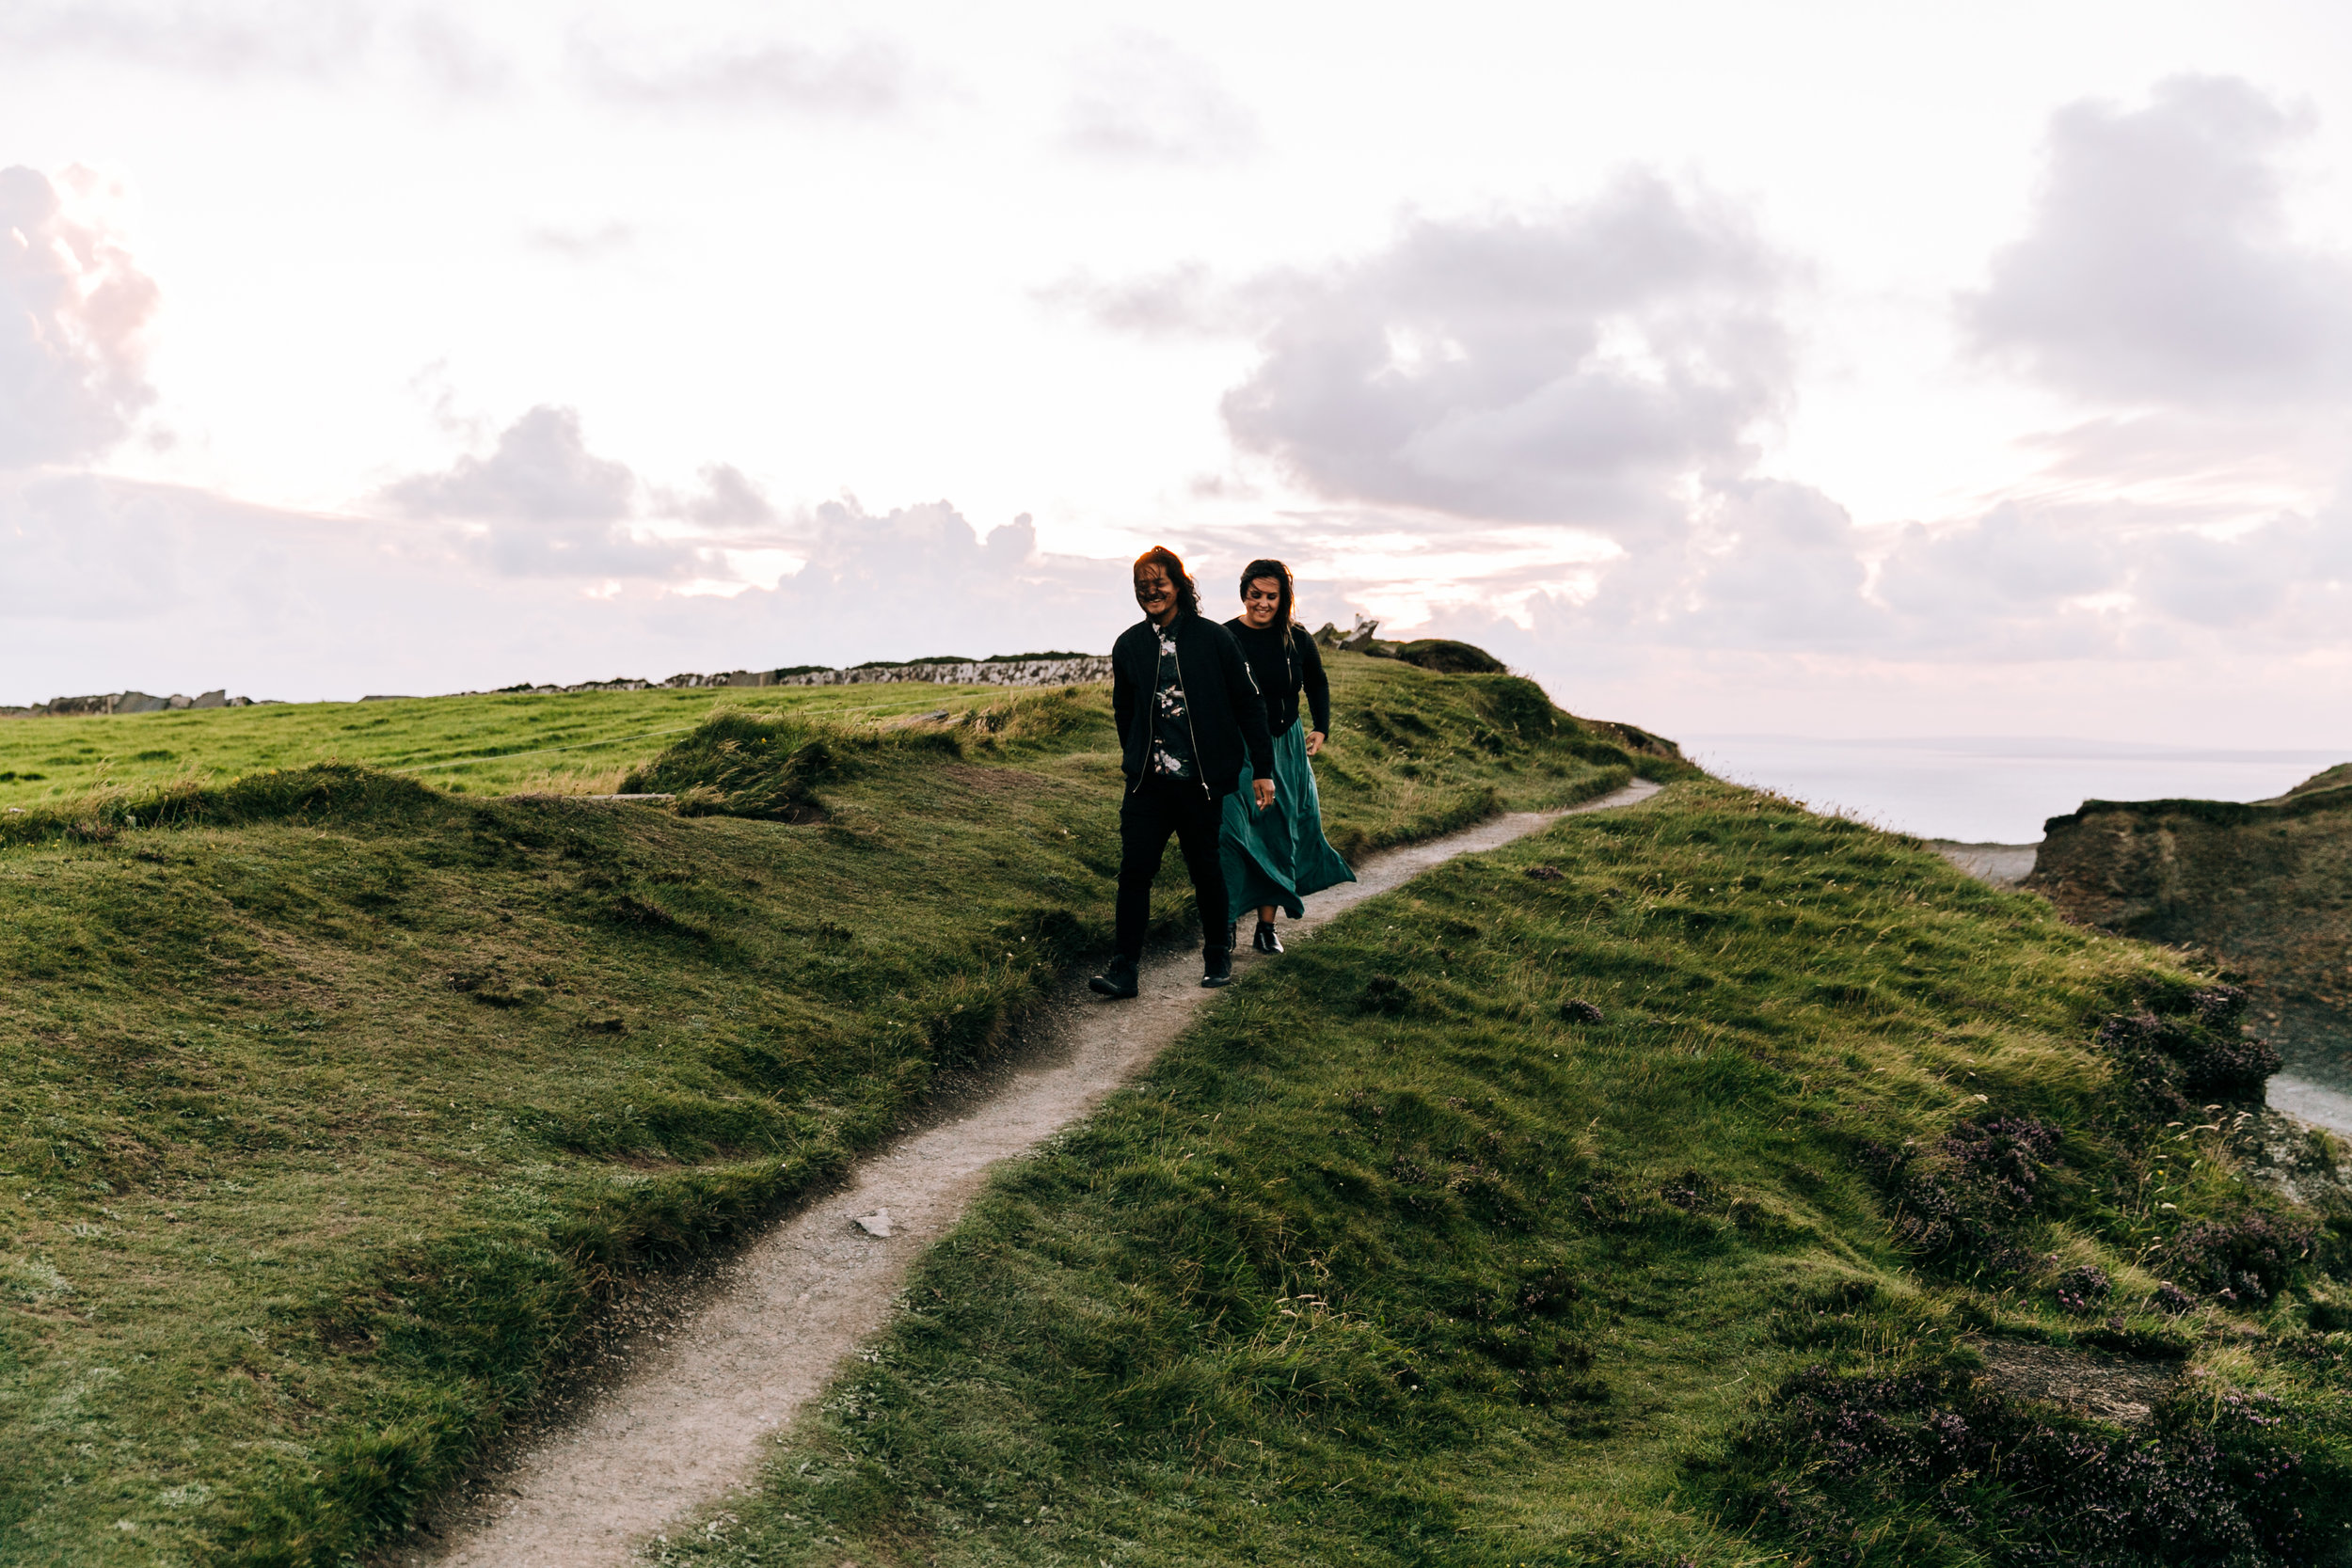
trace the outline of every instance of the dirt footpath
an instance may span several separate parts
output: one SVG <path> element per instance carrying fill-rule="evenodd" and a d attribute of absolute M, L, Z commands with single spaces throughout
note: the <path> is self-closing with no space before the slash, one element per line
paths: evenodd
<path fill-rule="evenodd" d="M 881 1326 L 915 1258 L 956 1221 L 991 1167 L 1083 1117 L 1145 1066 L 1216 993 L 1200 988 L 1198 956 L 1190 951 L 1148 961 L 1137 1000 L 1106 1004 L 1076 989 L 1040 1043 L 984 1088 L 939 1109 L 933 1121 L 863 1160 L 846 1183 L 747 1247 L 691 1310 L 569 1421 L 528 1447 L 477 1488 L 472 1506 L 378 1560 L 438 1568 L 576 1568 L 623 1564 L 658 1530 L 755 1481 L 768 1435 L 785 1427 L 818 1396 L 859 1343 Z M 1508 814 L 1464 832 L 1375 857 L 1359 870 L 1359 881 L 1310 897 L 1306 919 L 1283 927 L 1286 941 L 1298 941 L 1344 910 L 1455 855 L 1496 847 L 1547 825 L 1560 814 Z M 1578 811 L 1617 808 L 1646 799 L 1659 787 L 1642 781 Z M 1263 960 L 1244 950 L 1237 970 Z"/>

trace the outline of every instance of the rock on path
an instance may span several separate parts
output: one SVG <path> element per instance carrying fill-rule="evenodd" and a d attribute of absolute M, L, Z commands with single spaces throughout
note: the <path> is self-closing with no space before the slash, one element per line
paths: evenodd
<path fill-rule="evenodd" d="M 491 1477 L 469 1513 L 441 1520 L 441 1544 L 413 1539 L 383 1560 L 421 1568 L 597 1568 L 624 1564 L 660 1528 L 755 1481 L 766 1442 L 819 1394 L 855 1346 L 881 1327 L 916 1257 L 955 1223 L 994 1163 L 1025 1150 L 1090 1112 L 1149 1062 L 1216 993 L 1199 987 L 1196 952 L 1148 960 L 1138 999 L 1114 1005 L 1080 999 L 1068 1007 L 1047 1041 L 992 1091 L 862 1161 L 846 1182 L 746 1248 L 716 1291 L 564 1428 L 546 1434 Z M 1285 927 L 1286 940 L 1299 940 L 1346 909 L 1456 855 L 1494 848 L 1548 825 L 1563 813 L 1506 814 L 1458 833 L 1378 855 L 1359 869 L 1359 880 L 1309 897 L 1307 917 Z M 1660 786 L 1642 781 L 1576 811 L 1619 808 L 1649 798 Z M 1244 970 L 1258 957 L 1245 949 L 1235 961 Z"/>
<path fill-rule="evenodd" d="M 1929 845 L 1967 875 L 1999 887 L 2014 888 L 2034 870 L 2040 844 L 2012 845 L 1931 840 Z"/>

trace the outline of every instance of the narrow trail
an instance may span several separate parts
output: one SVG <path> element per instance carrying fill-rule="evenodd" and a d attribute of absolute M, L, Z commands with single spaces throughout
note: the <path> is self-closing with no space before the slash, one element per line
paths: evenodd
<path fill-rule="evenodd" d="M 989 1086 L 862 1161 L 844 1183 L 744 1249 L 706 1299 L 573 1419 L 516 1454 L 476 1496 L 489 1499 L 440 1522 L 441 1542 L 415 1539 L 379 1560 L 420 1568 L 590 1568 L 625 1564 L 659 1528 L 755 1481 L 766 1437 L 788 1424 L 825 1386 L 855 1346 L 881 1327 L 916 1257 L 955 1223 L 994 1164 L 1024 1151 L 1089 1113 L 1148 1064 L 1216 993 L 1199 987 L 1197 953 L 1186 951 L 1146 961 L 1138 999 L 1106 1004 L 1076 990 L 1039 1043 Z M 1302 940 L 1341 912 L 1454 856 L 1499 847 L 1571 813 L 1508 813 L 1458 833 L 1377 855 L 1358 870 L 1359 880 L 1309 897 L 1307 917 L 1283 927 L 1286 941 Z M 1571 812 L 1615 809 L 1648 799 L 1660 786 L 1642 781 Z M 1237 972 L 1257 958 L 1237 953 Z"/>

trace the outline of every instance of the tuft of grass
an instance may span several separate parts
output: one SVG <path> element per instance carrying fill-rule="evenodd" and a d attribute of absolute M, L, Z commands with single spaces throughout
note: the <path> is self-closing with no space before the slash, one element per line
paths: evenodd
<path fill-rule="evenodd" d="M 558 1382 L 598 1315 L 651 1276 L 757 1224 L 888 1133 L 945 1067 L 986 1056 L 1070 965 L 1107 941 L 1120 783 L 1104 690 L 949 693 L 916 687 L 907 711 L 850 716 L 839 707 L 649 705 L 693 726 L 629 763 L 640 778 L 707 792 L 703 816 L 541 792 L 489 798 L 354 762 L 306 758 L 276 708 L 193 715 L 170 744 L 201 761 L 208 723 L 281 724 L 288 765 L 221 780 L 202 768 L 59 797 L 0 817 L 0 1560 L 31 1563 L 342 1563 L 394 1533 Z M 1622 781 L 1630 756 L 1517 689 L 1348 657 L 1333 660 L 1343 714 L 1360 704 L 1422 725 L 1410 746 L 1380 747 L 1344 727 L 1327 756 L 1326 804 L 1336 835 L 1371 844 L 1492 809 L 1573 801 Z M 500 732 L 491 718 L 603 711 L 579 697 L 451 706 L 476 750 L 548 738 L 545 724 Z M 1174 858 L 1154 907 L 1161 931 L 1177 931 L 1189 905 Z"/>
<path fill-rule="evenodd" d="M 2274 1563 L 2334 1560 L 2352 1515 L 2352 1417 L 2344 1402 L 2343 1221 L 2321 1223 L 2249 1185 L 2216 1127 L 2165 1127 L 2147 1098 L 2236 1034 L 2228 997 L 2169 954 L 2063 924 L 2042 900 L 1972 883 L 1919 844 L 1715 784 L 1685 783 L 1632 811 L 1567 819 L 1534 840 L 1444 866 L 1358 910 L 1225 995 L 1135 1089 L 1002 1177 L 917 1269 L 895 1323 L 773 1456 L 760 1496 L 663 1543 L 660 1560 L 707 1564 L 1052 1561 L 1447 1563 Z M 2127 1431 L 1984 1380 L 1986 1339 L 2119 1352 L 2180 1378 L 2149 1428 Z M 2166 1060 L 2114 1049 L 2107 1021 L 2168 1019 Z"/>

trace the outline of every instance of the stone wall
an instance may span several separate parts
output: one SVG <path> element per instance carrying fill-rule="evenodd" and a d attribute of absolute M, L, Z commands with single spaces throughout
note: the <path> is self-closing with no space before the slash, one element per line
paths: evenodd
<path fill-rule="evenodd" d="M 1111 661 L 1107 657 L 1078 656 L 1066 657 L 873 665 L 844 669 L 792 667 L 772 670 L 676 674 L 660 682 L 625 678 L 564 686 L 516 686 L 503 690 L 546 694 L 666 689 L 808 687 L 914 682 L 940 684 L 1040 687 L 1102 682 L 1111 678 Z"/>
<path fill-rule="evenodd" d="M 1063 657 L 872 665 L 843 670 L 803 666 L 771 670 L 675 674 L 661 682 L 626 677 L 564 686 L 525 684 L 499 689 L 503 692 L 547 694 L 678 689 L 850 685 L 908 682 L 1018 687 L 1041 687 L 1102 682 L 1112 678 L 1108 657 L 1075 656 Z M 180 709 L 198 709 L 256 705 L 256 700 L 215 690 L 192 698 L 182 694 L 161 697 L 135 691 L 58 698 L 31 707 L 0 707 L 0 718 L 23 718 L 125 715 Z M 414 696 L 370 693 L 362 702 L 414 701 Z M 455 695 L 490 694 L 469 691 Z"/>
<path fill-rule="evenodd" d="M 202 709 L 256 705 L 255 700 L 246 697 L 230 697 L 223 688 L 193 697 L 177 693 L 165 697 L 135 691 L 54 698 L 47 703 L 28 707 L 0 706 L 0 718 L 24 718 L 128 715 L 173 710 Z"/>

